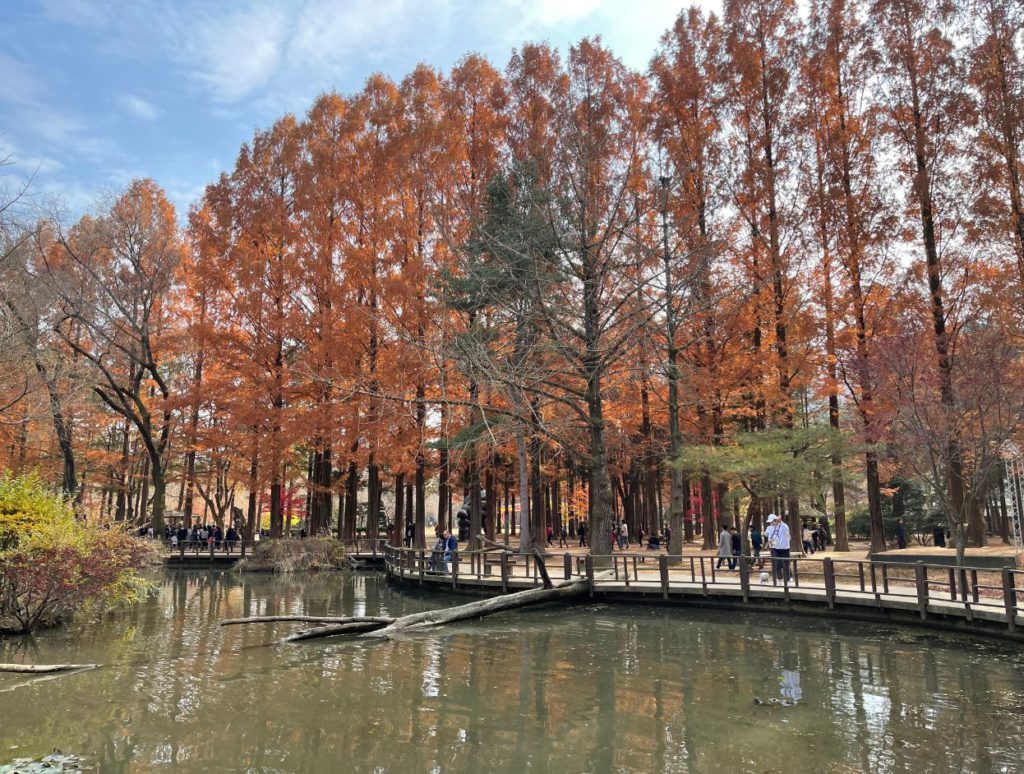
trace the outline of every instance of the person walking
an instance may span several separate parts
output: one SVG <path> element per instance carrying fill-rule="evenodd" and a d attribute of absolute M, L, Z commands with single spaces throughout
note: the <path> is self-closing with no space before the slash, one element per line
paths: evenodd
<path fill-rule="evenodd" d="M 759 526 L 757 523 L 751 525 L 751 532 L 750 539 L 754 558 L 760 558 L 761 551 L 763 546 L 763 536 Z"/>
<path fill-rule="evenodd" d="M 582 521 L 577 524 L 577 530 L 579 538 L 579 547 L 586 547 L 587 522 Z"/>
<path fill-rule="evenodd" d="M 732 564 L 732 560 L 731 537 L 727 527 L 723 524 L 720 530 L 718 551 L 717 552 L 718 560 L 716 564 L 716 569 L 721 569 L 723 562 L 727 562 L 728 569 L 733 569 Z"/>
<path fill-rule="evenodd" d="M 771 513 L 768 517 L 768 526 L 766 530 L 766 536 L 773 560 L 773 569 L 776 580 L 784 578 L 788 582 L 790 578 L 789 562 L 791 537 L 789 528 L 778 515 Z"/>
<path fill-rule="evenodd" d="M 629 546 L 628 533 L 628 527 L 624 518 L 619 527 L 619 534 L 618 532 L 620 550 L 624 550 Z"/>
<path fill-rule="evenodd" d="M 553 530 L 550 524 L 546 528 L 546 547 L 553 547 L 553 543 L 552 539 L 553 535 Z"/>
<path fill-rule="evenodd" d="M 568 532 L 567 527 L 563 524 L 560 529 L 559 536 L 559 547 L 569 548 L 568 539 Z"/>
<path fill-rule="evenodd" d="M 804 554 L 810 554 L 814 553 L 813 541 L 810 528 L 805 522 L 802 528 L 802 536 L 803 550 Z"/>
<path fill-rule="evenodd" d="M 897 549 L 904 549 L 907 547 L 906 532 L 905 526 L 902 519 L 898 519 L 895 528 L 895 532 L 897 543 Z"/>

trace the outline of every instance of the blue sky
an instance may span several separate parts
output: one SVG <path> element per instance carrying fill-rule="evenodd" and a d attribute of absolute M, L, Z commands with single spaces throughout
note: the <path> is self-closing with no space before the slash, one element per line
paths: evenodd
<path fill-rule="evenodd" d="M 629 65 L 644 69 L 659 39 L 684 4 L 678 0 L 278 0 L 269 3 L 221 0 L 10 0 L 0 32 L 0 158 L 9 155 L 14 163 L 5 173 L 33 177 L 33 189 L 39 196 L 59 195 L 72 215 L 78 215 L 104 194 L 120 189 L 135 177 L 151 176 L 168 191 L 182 218 L 205 184 L 232 166 L 240 144 L 288 110 L 301 116 L 317 94 L 325 90 L 356 92 L 369 74 L 378 70 L 398 80 L 421 60 L 446 71 L 466 52 L 478 51 L 503 68 L 512 49 L 527 40 L 545 40 L 562 49 L 582 36 L 599 34 Z M 703 0 L 704 5 L 717 9 L 718 0 Z"/>

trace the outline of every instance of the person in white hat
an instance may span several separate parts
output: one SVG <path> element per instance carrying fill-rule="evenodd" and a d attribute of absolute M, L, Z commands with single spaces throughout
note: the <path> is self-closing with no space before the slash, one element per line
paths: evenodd
<path fill-rule="evenodd" d="M 773 559 L 773 567 L 775 578 L 781 580 L 784 576 L 787 583 L 790 577 L 789 562 L 784 560 L 790 557 L 790 543 L 791 539 L 789 527 L 778 515 L 771 513 L 767 518 L 768 526 L 765 534 Z"/>

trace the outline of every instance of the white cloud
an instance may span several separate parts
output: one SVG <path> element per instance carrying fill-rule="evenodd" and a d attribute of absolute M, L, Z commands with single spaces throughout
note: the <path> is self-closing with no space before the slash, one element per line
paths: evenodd
<path fill-rule="evenodd" d="M 533 0 L 532 5 L 531 18 L 542 25 L 552 25 L 567 22 L 575 22 L 592 14 L 604 4 L 601 0 Z"/>
<path fill-rule="evenodd" d="M 154 104 L 135 95 L 125 94 L 120 97 L 119 102 L 123 108 L 136 117 L 148 121 L 152 121 L 158 118 L 162 114 L 162 110 Z"/>
<path fill-rule="evenodd" d="M 8 138 L 0 136 L 0 162 L 7 163 L 22 176 L 28 177 L 55 172 L 60 170 L 65 166 L 57 160 L 44 155 L 34 155 L 25 153 Z"/>
<path fill-rule="evenodd" d="M 177 35 L 182 44 L 179 50 L 182 63 L 198 81 L 206 86 L 215 100 L 222 102 L 236 102 L 248 97 L 267 84 L 279 68 L 290 26 L 289 15 L 282 6 L 270 4 L 244 11 L 240 10 L 223 16 L 196 13 L 195 8 L 185 17 L 180 17 Z"/>

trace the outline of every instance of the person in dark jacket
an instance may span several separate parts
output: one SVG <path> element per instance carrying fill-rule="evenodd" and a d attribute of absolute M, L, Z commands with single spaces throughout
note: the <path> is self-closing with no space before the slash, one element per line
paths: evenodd
<path fill-rule="evenodd" d="M 897 542 L 897 549 L 905 549 L 907 546 L 905 526 L 902 519 L 898 519 L 895 528 L 895 534 Z"/>
<path fill-rule="evenodd" d="M 729 570 L 736 570 L 739 560 L 742 555 L 742 539 L 735 526 L 730 526 L 729 529 L 732 554 L 729 565 Z"/>
<path fill-rule="evenodd" d="M 751 531 L 750 538 L 754 558 L 759 558 L 763 545 L 763 537 L 759 525 L 755 523 L 751 525 Z"/>

